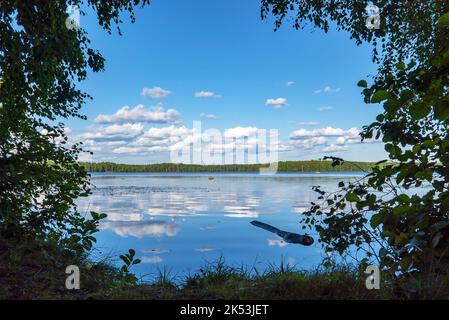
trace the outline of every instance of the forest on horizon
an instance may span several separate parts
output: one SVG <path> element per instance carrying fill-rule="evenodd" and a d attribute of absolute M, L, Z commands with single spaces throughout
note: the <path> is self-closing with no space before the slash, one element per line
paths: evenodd
<path fill-rule="evenodd" d="M 267 167 L 269 164 L 239 164 L 217 165 L 205 165 L 193 164 L 171 163 L 145 164 L 124 164 L 109 162 L 81 162 L 80 164 L 87 172 L 257 172 L 261 168 Z M 278 172 L 364 172 L 371 171 L 376 164 L 375 162 L 345 162 L 339 166 L 333 166 L 332 161 L 322 160 L 313 160 L 309 161 L 280 161 L 278 164 Z"/>

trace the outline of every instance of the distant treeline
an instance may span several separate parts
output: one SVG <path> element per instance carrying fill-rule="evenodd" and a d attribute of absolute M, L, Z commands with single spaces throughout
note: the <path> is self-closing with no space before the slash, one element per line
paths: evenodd
<path fill-rule="evenodd" d="M 241 164 L 219 165 L 206 165 L 186 164 L 168 163 L 135 165 L 133 164 L 120 164 L 109 162 L 101 162 L 97 163 L 89 162 L 82 162 L 81 165 L 89 172 L 258 172 L 260 168 L 269 166 L 266 164 Z M 346 162 L 339 166 L 333 167 L 331 161 L 311 160 L 313 161 L 287 161 L 279 162 L 278 171 L 285 172 L 350 172 L 369 171 L 375 166 L 375 162 Z"/>

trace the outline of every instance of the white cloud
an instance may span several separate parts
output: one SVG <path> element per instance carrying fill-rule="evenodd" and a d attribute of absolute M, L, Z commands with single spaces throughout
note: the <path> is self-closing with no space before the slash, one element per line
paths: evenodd
<path fill-rule="evenodd" d="M 335 143 L 338 145 L 352 144 L 356 144 L 369 143 L 369 144 L 374 143 L 379 143 L 383 141 L 381 139 L 377 139 L 377 140 L 373 138 L 369 139 L 365 139 L 362 143 L 361 137 L 359 136 L 355 137 L 339 137 L 336 141 Z"/>
<path fill-rule="evenodd" d="M 271 106 L 275 109 L 280 109 L 286 106 L 288 101 L 286 98 L 271 98 L 266 100 L 265 104 Z"/>
<path fill-rule="evenodd" d="M 192 133 L 192 129 L 190 129 L 184 126 L 179 127 L 172 125 L 168 127 L 163 127 L 159 128 L 153 127 L 146 131 L 142 136 L 142 138 L 163 139 L 165 139 L 174 136 L 185 136 Z"/>
<path fill-rule="evenodd" d="M 232 128 L 225 130 L 224 135 L 227 138 L 240 138 L 254 136 L 257 134 L 258 128 L 256 127 L 243 127 L 237 126 L 239 127 Z"/>
<path fill-rule="evenodd" d="M 206 247 L 202 248 L 198 248 L 194 249 L 194 251 L 203 253 L 208 252 L 214 251 L 216 249 L 212 248 L 209 248 Z"/>
<path fill-rule="evenodd" d="M 291 121 L 291 123 L 292 123 L 299 126 L 314 126 L 318 125 L 318 122 L 314 121 Z"/>
<path fill-rule="evenodd" d="M 220 133 L 220 131 L 210 129 L 199 133 L 196 128 L 189 128 L 185 126 L 172 125 L 163 127 L 150 127 L 145 132 L 143 123 L 126 123 L 124 124 L 115 124 L 93 128 L 89 128 L 87 132 L 75 136 L 75 139 L 84 141 L 87 148 L 93 151 L 101 151 L 101 154 L 95 154 L 97 162 L 105 156 L 110 158 L 113 154 L 120 155 L 140 155 L 163 154 L 168 155 L 176 151 L 189 149 L 193 146 L 195 152 L 201 152 L 215 154 L 221 154 L 226 151 L 240 152 L 243 151 L 253 153 L 259 148 L 259 152 L 264 152 L 265 148 L 269 145 L 270 151 L 286 151 L 292 148 L 287 144 L 283 144 L 278 141 L 279 137 L 279 133 L 268 131 L 264 133 L 271 136 L 266 138 L 269 144 L 264 146 L 258 145 L 260 138 L 258 138 L 259 130 L 257 127 L 237 127 L 229 128 Z M 91 160 L 91 158 L 85 158 L 85 160 Z"/>
<path fill-rule="evenodd" d="M 324 91 L 325 93 L 338 92 L 340 91 L 340 88 L 332 89 L 330 86 L 326 86 L 324 89 Z"/>
<path fill-rule="evenodd" d="M 145 248 L 141 250 L 142 253 L 147 254 L 161 254 L 170 252 L 170 250 L 165 248 Z"/>
<path fill-rule="evenodd" d="M 139 213 L 134 213 L 112 212 L 108 212 L 108 213 L 107 217 L 108 221 L 143 221 L 144 217 L 143 218 L 143 214 Z"/>
<path fill-rule="evenodd" d="M 129 142 L 121 140 L 117 140 L 119 141 L 112 141 L 106 142 L 106 145 L 110 147 L 113 147 L 121 145 L 128 144 Z"/>
<path fill-rule="evenodd" d="M 240 211 L 239 210 L 231 211 L 230 209 L 226 210 L 226 205 L 224 209 L 227 212 L 235 212 L 233 213 L 228 213 L 224 215 L 225 217 L 236 218 L 258 218 L 259 216 L 259 212 L 255 211 L 244 210 Z"/>
<path fill-rule="evenodd" d="M 334 107 L 332 106 L 321 106 L 319 109 L 319 111 L 329 111 L 334 109 Z"/>
<path fill-rule="evenodd" d="M 188 128 L 184 126 L 176 126 L 172 125 L 167 127 L 151 128 L 137 137 L 132 141 L 126 144 L 111 145 L 112 149 L 111 152 L 118 154 L 135 154 L 144 155 L 154 153 L 164 153 L 175 152 L 193 146 L 196 152 L 211 152 L 215 154 L 220 154 L 226 151 L 233 150 L 240 153 L 243 149 L 249 152 L 255 152 L 258 144 L 258 137 L 259 129 L 256 127 L 236 127 L 227 129 L 223 133 L 223 139 L 214 135 L 214 133 L 207 130 L 201 133 L 194 128 Z M 270 150 L 284 151 L 288 149 L 278 142 L 278 133 L 267 131 L 266 134 L 270 134 Z M 263 152 L 268 147 L 259 145 L 259 152 Z M 247 140 L 243 140 L 246 136 Z"/>
<path fill-rule="evenodd" d="M 197 213 L 191 208 L 186 207 L 184 208 L 170 208 L 154 207 L 148 209 L 148 214 L 151 216 L 179 217 L 188 216 L 193 216 L 206 215 Z"/>
<path fill-rule="evenodd" d="M 325 128 L 321 128 L 313 130 L 299 129 L 291 133 L 290 136 L 291 139 L 301 139 L 309 137 L 324 136 L 333 136 L 337 137 L 340 136 L 357 137 L 359 134 L 359 130 L 354 127 L 347 130 L 344 130 L 340 128 L 327 127 Z"/>
<path fill-rule="evenodd" d="M 216 115 L 210 114 L 201 113 L 200 116 L 201 118 L 206 119 L 215 119 L 217 118 Z"/>
<path fill-rule="evenodd" d="M 351 142 L 354 143 L 362 143 L 362 144 L 367 143 L 371 144 L 372 143 L 382 143 L 383 141 L 383 136 L 380 136 L 379 139 L 372 138 L 363 140 L 363 142 L 359 138 L 357 142 Z"/>
<path fill-rule="evenodd" d="M 152 147 L 121 147 L 115 148 L 111 151 L 114 153 L 121 154 L 143 154 L 160 152 L 164 152 L 168 151 L 166 147 L 154 146 Z"/>
<path fill-rule="evenodd" d="M 118 158 L 115 156 L 98 156 L 97 158 L 96 156 L 96 161 L 102 162 L 113 161 L 114 161 Z"/>
<path fill-rule="evenodd" d="M 292 211 L 296 213 L 302 213 L 306 212 L 310 210 L 310 207 L 292 207 Z"/>
<path fill-rule="evenodd" d="M 129 139 L 134 137 L 141 133 L 144 126 L 140 123 L 131 124 L 130 122 L 125 124 L 121 125 L 116 124 L 104 127 L 97 128 L 93 131 L 84 133 L 78 136 L 79 138 L 89 140 L 98 140 L 121 139 Z"/>
<path fill-rule="evenodd" d="M 330 152 L 345 151 L 349 150 L 347 144 L 358 143 L 355 141 L 360 141 L 359 130 L 354 127 L 347 130 L 344 130 L 340 128 L 326 127 L 312 130 L 303 129 L 303 128 L 293 131 L 290 135 L 290 140 L 289 145 L 294 148 L 301 149 L 314 149 L 320 146 L 324 146 L 321 152 Z"/>
<path fill-rule="evenodd" d="M 133 122 L 137 121 L 141 122 L 158 123 L 166 123 L 175 122 L 180 118 L 180 113 L 173 109 L 169 109 L 165 112 L 161 104 L 155 106 L 148 109 L 141 104 L 140 104 L 131 109 L 128 105 L 121 108 L 111 115 L 107 115 L 101 114 L 96 117 L 95 122 L 100 123 L 116 123 Z"/>
<path fill-rule="evenodd" d="M 142 154 L 162 152 L 168 152 L 172 149 L 176 150 L 181 148 L 184 146 L 199 140 L 202 137 L 193 130 L 184 126 L 179 127 L 172 125 L 171 126 L 158 128 L 154 127 L 151 128 L 138 137 L 132 142 L 125 146 L 120 146 L 112 150 L 113 153 L 124 154 L 134 154 L 138 153 Z"/>
<path fill-rule="evenodd" d="M 156 86 L 151 88 L 144 87 L 142 90 L 141 94 L 142 96 L 154 99 L 159 99 L 164 98 L 171 94 L 172 92 L 168 90 L 163 89 L 159 87 Z"/>
<path fill-rule="evenodd" d="M 221 98 L 221 95 L 219 95 L 213 92 L 209 91 L 198 91 L 200 92 L 195 92 L 194 96 L 197 98 Z"/>
<path fill-rule="evenodd" d="M 285 85 L 288 87 L 292 86 L 296 83 L 293 81 L 287 81 Z"/>
<path fill-rule="evenodd" d="M 83 153 L 78 154 L 77 160 L 81 162 L 92 162 L 93 160 L 93 156 L 89 153 L 85 152 L 81 152 Z"/>
<path fill-rule="evenodd" d="M 335 143 L 338 145 L 344 145 L 346 141 L 346 138 L 344 137 L 339 137 L 337 138 Z"/>
<path fill-rule="evenodd" d="M 327 127 L 309 130 L 303 128 L 293 131 L 290 135 L 290 139 L 286 146 L 286 150 L 303 149 L 308 150 L 312 149 L 316 152 L 323 152 L 328 153 L 349 151 L 349 145 L 358 144 L 362 144 L 359 130 L 355 127 L 345 130 L 340 128 Z M 378 143 L 382 142 L 381 140 L 369 139 L 365 143 Z M 321 149 L 317 148 L 321 146 Z"/>
<path fill-rule="evenodd" d="M 141 257 L 142 264 L 143 263 L 158 263 L 162 262 L 162 258 L 158 256 L 154 256 L 150 257 L 146 256 L 145 256 Z"/>
<path fill-rule="evenodd" d="M 152 221 L 105 221 L 100 223 L 100 229 L 109 229 L 113 231 L 118 235 L 122 237 L 126 237 L 130 236 L 138 238 L 141 238 L 145 236 L 152 236 L 159 237 L 165 235 L 171 237 L 175 236 L 179 232 L 180 228 L 179 224 L 174 222 Z"/>
<path fill-rule="evenodd" d="M 304 141 L 311 144 L 320 145 L 325 144 L 328 140 L 328 138 L 321 136 L 317 137 L 311 137 L 313 138 L 302 140 Z"/>
<path fill-rule="evenodd" d="M 135 140 L 132 145 L 145 146 L 159 146 L 164 145 L 168 146 L 170 142 L 171 143 L 180 141 L 188 136 L 193 134 L 193 130 L 188 128 L 184 126 L 179 127 L 172 125 L 171 126 L 158 128 L 153 127 L 149 129 L 142 135 Z"/>
<path fill-rule="evenodd" d="M 316 146 L 326 144 L 329 140 L 329 139 L 323 136 L 318 136 L 320 137 L 313 137 L 306 139 L 290 140 L 290 145 L 296 148 L 306 149 L 310 149 L 316 147 Z"/>
<path fill-rule="evenodd" d="M 323 88 L 324 89 L 319 89 L 314 91 L 315 94 L 328 93 L 337 93 L 341 91 L 341 88 L 332 88 L 332 87 L 328 85 Z"/>
<path fill-rule="evenodd" d="M 333 144 L 330 145 L 322 149 L 322 152 L 329 153 L 337 152 L 341 152 L 348 151 L 349 149 L 349 148 L 345 146 L 341 146 Z"/>
<path fill-rule="evenodd" d="M 101 151 L 101 146 L 99 146 L 97 142 L 91 139 L 87 139 L 87 140 L 82 141 L 83 145 L 88 151 L 95 152 Z"/>
<path fill-rule="evenodd" d="M 267 239 L 268 245 L 269 246 L 271 247 L 272 246 L 284 247 L 288 245 L 282 238 L 278 238 L 276 239 Z"/>

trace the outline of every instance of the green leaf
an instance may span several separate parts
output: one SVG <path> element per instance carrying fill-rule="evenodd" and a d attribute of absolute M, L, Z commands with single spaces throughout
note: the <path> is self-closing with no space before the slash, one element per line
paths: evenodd
<path fill-rule="evenodd" d="M 394 243 L 396 244 L 394 245 L 404 245 L 408 243 L 409 243 L 409 241 L 408 237 L 406 233 L 401 232 L 399 235 L 400 236 L 395 237 Z"/>
<path fill-rule="evenodd" d="M 396 66 L 398 69 L 403 70 L 405 69 L 405 63 L 402 61 L 398 63 L 397 62 Z"/>
<path fill-rule="evenodd" d="M 412 149 L 413 153 L 416 155 L 421 151 L 421 147 L 418 143 L 417 145 L 414 145 Z"/>
<path fill-rule="evenodd" d="M 394 198 L 396 199 L 393 199 L 397 201 L 397 202 L 406 203 L 410 203 L 410 197 L 408 195 L 404 194 L 401 194 Z"/>
<path fill-rule="evenodd" d="M 125 256 L 123 255 L 118 256 L 120 257 L 120 259 L 128 265 L 130 264 L 130 260 Z"/>
<path fill-rule="evenodd" d="M 366 88 L 368 86 L 367 81 L 363 80 L 361 80 L 356 84 L 360 87 Z"/>
<path fill-rule="evenodd" d="M 135 259 L 132 264 L 135 265 L 141 263 L 141 259 Z"/>
<path fill-rule="evenodd" d="M 371 217 L 370 223 L 372 228 L 376 228 L 382 223 L 383 217 L 381 214 L 376 214 Z"/>
<path fill-rule="evenodd" d="M 432 184 L 435 189 L 440 192 L 442 192 L 444 189 L 445 182 L 444 181 L 440 181 L 435 180 Z"/>
<path fill-rule="evenodd" d="M 430 181 L 432 179 L 433 175 L 432 171 L 426 171 L 422 172 L 419 172 L 415 174 L 415 178 L 417 179 L 426 180 Z"/>
<path fill-rule="evenodd" d="M 437 118 L 438 119 L 444 121 L 448 119 L 449 119 L 449 106 L 445 105 L 439 105 L 435 106 L 435 114 Z"/>
<path fill-rule="evenodd" d="M 445 139 L 441 145 L 442 150 L 445 150 L 449 148 L 449 139 L 446 139 L 446 141 Z"/>
<path fill-rule="evenodd" d="M 385 90 L 380 90 L 378 91 L 372 95 L 371 99 L 371 103 L 379 103 L 390 98 L 390 94 Z"/>
<path fill-rule="evenodd" d="M 406 177 L 407 177 L 409 173 L 409 169 L 406 167 L 402 169 L 397 176 L 396 179 L 397 184 L 400 184 L 405 178 Z"/>
<path fill-rule="evenodd" d="M 449 62 L 449 50 L 447 51 L 443 54 L 442 60 L 443 58 L 443 63 L 446 64 Z"/>
<path fill-rule="evenodd" d="M 387 249 L 383 248 L 382 247 L 379 251 L 379 256 L 382 258 L 386 256 L 387 256 L 388 252 Z"/>
<path fill-rule="evenodd" d="M 416 64 L 416 61 L 410 61 L 412 62 L 408 63 L 407 68 L 410 69 L 411 69 L 416 66 L 417 62 Z"/>
<path fill-rule="evenodd" d="M 438 26 L 441 27 L 448 27 L 449 25 L 449 12 L 441 16 L 438 20 Z"/>
<path fill-rule="evenodd" d="M 356 202 L 360 201 L 360 200 L 359 196 L 353 193 L 348 193 L 346 196 L 347 201 L 352 202 Z"/>
<path fill-rule="evenodd" d="M 97 212 L 91 211 L 91 215 L 94 220 L 98 220 L 99 218 L 99 214 Z"/>
<path fill-rule="evenodd" d="M 405 89 L 407 90 L 403 90 L 400 95 L 400 99 L 401 103 L 406 103 L 408 102 L 415 97 L 415 93 L 411 90 L 409 89 Z"/>
<path fill-rule="evenodd" d="M 411 209 L 408 205 L 400 205 L 400 206 L 393 208 L 393 215 L 398 216 L 402 215 L 407 212 Z"/>

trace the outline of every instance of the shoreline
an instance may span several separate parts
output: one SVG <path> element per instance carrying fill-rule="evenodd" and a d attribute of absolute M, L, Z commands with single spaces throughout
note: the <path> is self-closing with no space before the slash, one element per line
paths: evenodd
<path fill-rule="evenodd" d="M 131 171 L 121 172 L 107 171 L 103 172 L 95 171 L 86 172 L 92 176 L 205 176 L 205 177 L 217 175 L 218 176 L 256 176 L 265 177 L 288 176 L 335 176 L 358 176 L 365 175 L 367 172 L 357 171 L 343 171 L 307 172 L 301 172 L 289 171 L 277 172 L 273 174 L 262 174 L 258 172 L 237 172 L 239 171 L 231 172 L 232 171 L 210 172 L 199 171 L 193 172 L 188 172 L 184 171 L 180 172 L 163 172 L 155 171 L 151 172 L 145 171 Z"/>

